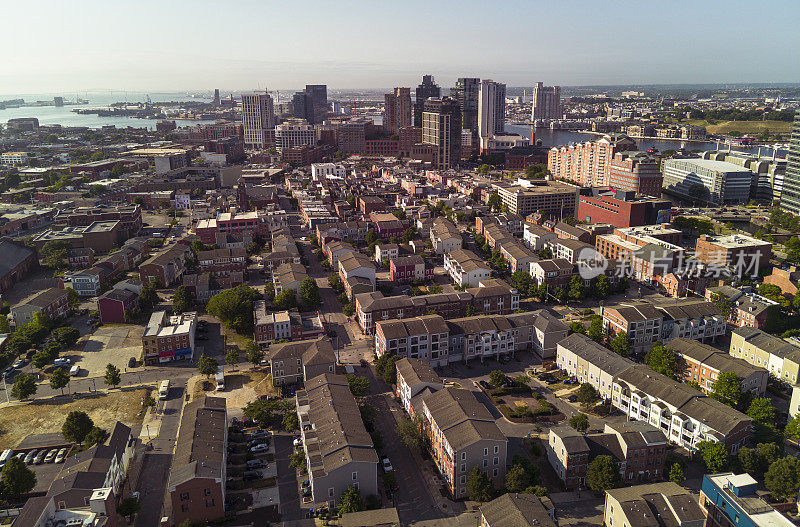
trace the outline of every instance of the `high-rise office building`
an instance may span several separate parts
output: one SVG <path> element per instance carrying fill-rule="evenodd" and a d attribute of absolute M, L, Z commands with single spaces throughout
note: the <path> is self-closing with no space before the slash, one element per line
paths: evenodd
<path fill-rule="evenodd" d="M 396 87 L 392 93 L 385 94 L 385 109 L 383 119 L 383 125 L 386 131 L 391 134 L 397 134 L 399 129 L 411 125 L 412 114 L 411 105 L 410 88 Z"/>
<path fill-rule="evenodd" d="M 313 107 L 313 119 L 308 122 L 313 124 L 321 124 L 328 114 L 327 85 L 306 85 L 305 91 L 311 99 Z"/>
<path fill-rule="evenodd" d="M 490 79 L 481 80 L 479 94 L 478 119 L 478 131 L 481 143 L 481 148 L 486 148 L 486 142 L 494 135 L 504 133 L 505 127 L 505 104 L 506 84 L 494 82 Z"/>
<path fill-rule="evenodd" d="M 459 103 L 462 109 L 462 128 L 471 131 L 473 142 L 478 138 L 478 107 L 480 84 L 480 78 L 458 78 L 455 87 L 451 88 L 450 92 L 450 96 Z"/>
<path fill-rule="evenodd" d="M 312 97 L 305 91 L 295 92 L 292 101 L 292 115 L 298 119 L 303 119 L 310 123 L 314 123 L 314 106 Z"/>
<path fill-rule="evenodd" d="M 212 104 L 216 105 L 217 107 L 220 103 L 220 94 L 219 89 L 215 89 L 214 92 L 213 100 Z"/>
<path fill-rule="evenodd" d="M 274 128 L 275 122 L 272 97 L 268 93 L 242 94 L 243 131 L 245 147 L 255 149 L 263 149 L 265 146 L 265 132 Z"/>
<path fill-rule="evenodd" d="M 561 119 L 560 90 L 560 86 L 543 86 L 543 82 L 537 82 L 533 90 L 532 113 L 532 120 L 547 119 Z"/>
<path fill-rule="evenodd" d="M 787 161 L 780 204 L 782 209 L 796 215 L 800 214 L 800 110 L 795 113 L 794 122 L 790 138 L 790 143 L 788 152 L 786 157 Z"/>
<path fill-rule="evenodd" d="M 429 98 L 439 98 L 441 95 L 441 88 L 435 83 L 432 75 L 424 75 L 422 82 L 416 89 L 415 95 L 414 118 L 414 126 L 421 127 L 423 121 L 422 114 L 424 110 L 424 102 Z"/>
<path fill-rule="evenodd" d="M 461 117 L 461 109 L 458 103 L 450 97 L 442 98 L 428 98 L 425 102 L 422 117 L 422 142 L 436 147 L 436 152 L 434 163 L 437 168 L 450 168 L 456 166 L 460 160 L 461 154 L 461 134 L 462 130 Z"/>

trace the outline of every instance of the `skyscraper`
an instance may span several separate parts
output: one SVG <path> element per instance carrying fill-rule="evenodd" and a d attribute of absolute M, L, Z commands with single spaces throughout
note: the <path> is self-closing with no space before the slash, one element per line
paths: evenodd
<path fill-rule="evenodd" d="M 215 89 L 214 92 L 213 100 L 212 104 L 218 106 L 220 103 L 220 94 L 219 89 Z"/>
<path fill-rule="evenodd" d="M 328 114 L 327 87 L 326 85 L 306 85 L 305 91 L 311 99 L 313 107 L 313 118 L 308 122 L 314 124 L 321 124 Z"/>
<path fill-rule="evenodd" d="M 385 94 L 385 108 L 383 120 L 383 125 L 387 132 L 391 134 L 397 134 L 400 128 L 411 125 L 412 112 L 411 107 L 410 88 L 395 87 L 393 93 Z"/>
<path fill-rule="evenodd" d="M 485 79 L 480 82 L 478 114 L 478 130 L 481 144 L 481 148 L 485 148 L 488 139 L 497 134 L 502 134 L 505 129 L 505 104 L 506 84 L 494 82 L 490 79 Z"/>
<path fill-rule="evenodd" d="M 531 119 L 535 121 L 539 119 L 561 119 L 560 102 L 560 86 L 543 86 L 543 82 L 537 82 L 533 90 L 532 113 Z"/>
<path fill-rule="evenodd" d="M 458 78 L 455 87 L 451 88 L 450 92 L 450 96 L 460 104 L 462 111 L 462 128 L 472 131 L 473 140 L 476 140 L 478 136 L 478 107 L 480 84 L 480 78 Z"/>
<path fill-rule="evenodd" d="M 796 215 L 800 214 L 800 109 L 795 114 L 794 122 L 790 138 L 790 143 L 788 152 L 786 157 L 787 161 L 782 192 L 780 203 L 782 209 Z"/>
<path fill-rule="evenodd" d="M 268 93 L 242 94 L 243 131 L 245 147 L 255 149 L 263 149 L 265 146 L 265 131 L 272 129 L 275 125 L 275 121 L 272 98 Z"/>
<path fill-rule="evenodd" d="M 424 75 L 422 82 L 416 89 L 415 96 L 416 94 L 414 110 L 414 126 L 418 126 L 421 127 L 423 121 L 422 114 L 424 110 L 424 103 L 427 98 L 439 98 L 441 95 L 441 91 L 439 86 L 435 84 L 434 79 L 432 75 Z"/>
<path fill-rule="evenodd" d="M 309 123 L 314 123 L 314 106 L 312 97 L 305 91 L 295 92 L 292 101 L 292 115 L 296 118 L 305 120 Z"/>
<path fill-rule="evenodd" d="M 425 101 L 422 116 L 422 142 L 436 147 L 436 153 L 435 164 L 437 168 L 449 168 L 454 167 L 459 163 L 461 155 L 461 108 L 455 100 L 449 97 L 442 98 L 429 98 Z"/>

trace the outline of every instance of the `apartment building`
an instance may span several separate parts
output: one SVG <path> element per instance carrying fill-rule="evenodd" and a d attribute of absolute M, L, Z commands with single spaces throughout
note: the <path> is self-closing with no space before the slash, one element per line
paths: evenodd
<path fill-rule="evenodd" d="M 546 244 L 550 241 L 556 239 L 557 235 L 551 231 L 540 226 L 526 221 L 524 225 L 523 239 L 527 246 L 535 251 L 539 251 L 545 248 Z"/>
<path fill-rule="evenodd" d="M 593 260 L 596 253 L 593 246 L 578 240 L 572 239 L 562 239 L 560 238 L 549 241 L 547 246 L 551 251 L 554 259 L 562 259 L 567 261 L 571 264 L 576 264 L 582 260 Z"/>
<path fill-rule="evenodd" d="M 746 235 L 734 234 L 722 236 L 718 235 L 704 234 L 698 238 L 695 251 L 695 258 L 708 264 L 735 268 L 740 271 L 742 276 L 757 276 L 762 268 L 769 265 L 769 261 L 772 256 L 772 244 Z"/>
<path fill-rule="evenodd" d="M 661 223 L 669 221 L 672 205 L 670 201 L 641 196 L 632 191 L 624 191 L 611 187 L 593 187 L 591 188 L 581 188 L 578 200 L 577 219 L 591 223 L 600 223 L 609 224 L 619 228 L 623 228 Z"/>
<path fill-rule="evenodd" d="M 375 247 L 374 260 L 379 264 L 383 262 L 383 260 L 392 260 L 398 258 L 400 249 L 398 244 L 377 244 Z"/>
<path fill-rule="evenodd" d="M 739 289 L 729 286 L 708 287 L 705 292 L 706 301 L 713 301 L 717 294 L 731 301 L 731 309 L 727 320 L 736 327 L 753 327 L 761 330 L 769 323 L 773 323 L 780 314 L 778 302 L 752 292 L 752 288 L 748 287 Z"/>
<path fill-rule="evenodd" d="M 176 525 L 186 522 L 199 522 L 224 518 L 227 477 L 227 458 L 228 428 L 226 406 L 226 399 L 218 397 L 202 397 L 184 405 L 181 415 L 167 488 L 172 514 L 170 521 Z"/>
<path fill-rule="evenodd" d="M 185 263 L 185 258 L 190 249 L 188 245 L 180 244 L 176 244 L 163 251 L 152 256 L 140 264 L 139 268 L 140 278 L 143 282 L 150 282 L 154 281 L 164 287 L 168 287 L 172 286 L 180 280 L 186 270 Z"/>
<path fill-rule="evenodd" d="M 793 339 L 782 339 L 769 334 L 760 329 L 749 327 L 741 327 L 734 330 L 731 335 L 729 353 L 734 357 L 739 358 L 758 368 L 765 368 L 770 375 L 789 385 L 797 384 L 800 373 L 800 345 Z"/>
<path fill-rule="evenodd" d="M 197 320 L 197 315 L 194 311 L 170 316 L 166 311 L 157 311 L 152 314 L 146 326 L 142 339 L 143 354 L 145 364 L 152 365 L 174 361 L 194 359 L 195 335 Z"/>
<path fill-rule="evenodd" d="M 306 267 L 298 263 L 286 263 L 279 266 L 273 271 L 272 276 L 273 285 L 276 296 L 285 290 L 293 290 L 298 298 L 300 294 L 300 287 L 302 283 L 308 276 Z"/>
<path fill-rule="evenodd" d="M 610 187 L 624 191 L 632 191 L 643 196 L 661 197 L 663 179 L 658 161 L 654 158 L 644 153 L 616 152 L 610 163 L 608 183 Z"/>
<path fill-rule="evenodd" d="M 555 518 L 555 508 L 549 498 L 519 493 L 506 493 L 480 507 L 480 527 L 511 527 L 515 526 L 530 527 L 556 527 Z"/>
<path fill-rule="evenodd" d="M 474 393 L 468 390 L 449 388 L 445 388 L 423 397 L 421 406 L 424 425 L 427 429 L 432 457 L 453 499 L 462 499 L 467 497 L 467 476 L 472 469 L 477 467 L 485 473 L 497 489 L 503 485 L 506 471 L 508 440 L 495 423 L 494 419 L 484 405 L 478 401 Z"/>
<path fill-rule="evenodd" d="M 603 400 L 611 399 L 612 394 L 614 378 L 632 364 L 629 360 L 622 357 L 590 339 L 586 335 L 574 333 L 557 343 L 556 352 L 556 365 L 562 370 L 577 378 L 580 383 L 588 383 L 593 386 Z"/>
<path fill-rule="evenodd" d="M 609 185 L 611 163 L 618 152 L 637 150 L 636 143 L 629 137 L 623 134 L 608 134 L 595 141 L 589 141 L 551 148 L 548 154 L 548 168 L 556 179 L 566 179 L 578 182 L 582 186 L 605 186 Z"/>
<path fill-rule="evenodd" d="M 365 429 L 357 403 L 350 390 L 345 376 L 327 373 L 307 379 L 305 389 L 296 392 L 296 405 L 300 429 L 300 436 L 306 457 L 306 465 L 313 501 L 318 504 L 324 503 L 333 509 L 339 502 L 340 496 L 350 487 L 354 487 L 363 495 L 378 494 L 378 458 L 370 435 Z"/>
<path fill-rule="evenodd" d="M 338 263 L 338 271 L 339 277 L 343 284 L 348 298 L 352 299 L 355 294 L 374 291 L 376 283 L 376 269 L 374 264 L 370 258 L 360 253 L 353 252 L 342 256 Z"/>
<path fill-rule="evenodd" d="M 264 149 L 271 143 L 265 139 L 265 133 L 275 127 L 275 117 L 272 97 L 266 93 L 255 93 L 253 94 L 242 94 L 241 98 L 242 106 L 242 122 L 244 143 L 247 148 L 254 149 Z"/>
<path fill-rule="evenodd" d="M 448 220 L 440 217 L 434 219 L 430 231 L 430 237 L 435 254 L 445 254 L 455 250 L 461 249 L 462 245 L 462 237 L 460 232 L 456 226 Z"/>
<path fill-rule="evenodd" d="M 670 481 L 622 487 L 606 491 L 603 514 L 604 525 L 608 527 L 623 527 L 627 526 L 654 527 L 661 525 L 671 525 L 683 527 L 704 527 L 706 519 L 695 497 L 688 489 Z"/>
<path fill-rule="evenodd" d="M 76 272 L 69 276 L 70 287 L 83 297 L 91 297 L 98 296 L 100 292 L 102 284 L 105 280 L 105 269 L 95 266 L 84 270 Z"/>
<path fill-rule="evenodd" d="M 694 382 L 698 384 L 704 393 L 709 394 L 715 381 L 721 372 L 734 372 L 741 381 L 741 392 L 750 392 L 757 397 L 765 394 L 769 375 L 765 368 L 753 366 L 743 359 L 736 358 L 727 353 L 721 352 L 715 348 L 689 339 L 679 338 L 670 341 L 669 346 L 680 358 L 678 372 L 685 382 Z"/>
<path fill-rule="evenodd" d="M 427 265 L 424 259 L 418 255 L 412 255 L 396 258 L 390 260 L 390 281 L 397 283 L 407 283 L 415 280 L 420 281 L 432 280 L 434 277 L 434 267 Z"/>
<path fill-rule="evenodd" d="M 506 244 L 500 249 L 501 255 L 508 263 L 510 274 L 519 271 L 528 272 L 532 262 L 538 261 L 538 256 L 532 250 L 520 243 L 516 242 Z"/>
<path fill-rule="evenodd" d="M 557 475 L 563 482 L 565 489 L 585 488 L 587 471 L 589 462 L 590 452 L 585 436 L 572 428 L 566 427 L 550 427 L 546 451 L 547 459 Z"/>
<path fill-rule="evenodd" d="M 457 249 L 446 253 L 444 259 L 444 268 L 456 285 L 463 286 L 477 287 L 481 281 L 489 279 L 491 271 L 487 263 L 475 253 L 471 251 L 463 249 Z"/>
<path fill-rule="evenodd" d="M 40 313 L 49 319 L 53 320 L 66 317 L 70 315 L 72 311 L 67 291 L 65 289 L 53 288 L 49 288 L 37 293 L 11 308 L 11 317 L 16 327 L 18 328 L 30 322 L 36 313 Z"/>
<path fill-rule="evenodd" d="M 566 259 L 560 258 L 556 259 L 551 259 L 535 261 L 531 262 L 529 271 L 534 281 L 537 285 L 545 284 L 551 288 L 559 287 L 564 288 L 568 286 L 571 278 L 576 272 L 576 267 Z"/>
<path fill-rule="evenodd" d="M 578 187 L 557 181 L 535 180 L 521 180 L 522 185 L 507 185 L 498 183 L 492 184 L 492 190 L 498 194 L 510 213 L 524 217 L 535 212 L 540 211 L 545 214 L 565 216 L 574 214 L 577 207 Z"/>
<path fill-rule="evenodd" d="M 329 340 L 320 338 L 301 341 L 273 344 L 270 348 L 266 357 L 269 362 L 272 373 L 274 386 L 290 385 L 306 381 L 323 374 L 335 374 L 336 356 Z"/>
<path fill-rule="evenodd" d="M 419 409 L 419 400 L 429 393 L 443 389 L 444 385 L 428 361 L 416 358 L 406 358 L 399 359 L 395 364 L 397 372 L 397 380 L 395 392 L 405 410 L 412 418 L 417 415 L 415 410 Z"/>
<path fill-rule="evenodd" d="M 122 289 L 112 288 L 100 296 L 97 301 L 97 307 L 100 314 L 100 321 L 103 323 L 126 323 L 128 320 L 128 314 L 138 307 L 138 294 L 130 290 Z"/>
<path fill-rule="evenodd" d="M 140 205 L 122 205 L 111 207 L 87 207 L 72 209 L 68 212 L 64 211 L 56 216 L 53 222 L 53 230 L 61 230 L 67 227 L 86 227 L 96 222 L 119 221 L 122 230 L 127 232 L 126 238 L 138 235 L 142 227 L 142 214 Z"/>
<path fill-rule="evenodd" d="M 291 118 L 282 123 L 275 126 L 275 145 L 279 150 L 307 146 L 314 146 L 316 143 L 316 133 L 313 126 L 303 119 Z"/>
<path fill-rule="evenodd" d="M 759 482 L 748 473 L 736 474 L 729 472 L 714 474 L 704 474 L 700 489 L 699 507 L 704 516 L 704 527 L 727 527 L 733 525 L 745 527 L 792 527 L 795 523 L 778 511 L 758 494 Z"/>
<path fill-rule="evenodd" d="M 230 276 L 230 274 L 237 272 L 247 275 L 247 258 L 246 249 L 242 248 L 234 248 L 232 249 L 217 249 L 206 251 L 199 251 L 197 254 L 198 265 L 200 272 L 209 274 L 216 277 L 221 276 Z"/>

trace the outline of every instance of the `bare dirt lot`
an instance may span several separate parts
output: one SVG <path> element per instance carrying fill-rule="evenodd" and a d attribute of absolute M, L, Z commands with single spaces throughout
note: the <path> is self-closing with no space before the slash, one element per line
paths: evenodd
<path fill-rule="evenodd" d="M 12 448 L 30 434 L 55 433 L 60 432 L 64 420 L 70 411 L 77 410 L 85 411 L 92 419 L 96 425 L 110 431 L 117 420 L 129 426 L 141 424 L 143 416 L 143 398 L 150 390 L 141 388 L 133 390 L 125 390 L 77 399 L 59 397 L 47 400 L 38 400 L 31 403 L 0 408 L 0 449 Z"/>
<path fill-rule="evenodd" d="M 216 391 L 213 381 L 199 375 L 189 381 L 189 386 L 194 386 L 191 390 L 192 399 L 206 395 L 227 398 L 228 413 L 233 417 L 241 417 L 241 409 L 248 403 L 263 395 L 278 395 L 278 390 L 272 384 L 271 375 L 261 371 L 225 371 L 225 391 Z"/>

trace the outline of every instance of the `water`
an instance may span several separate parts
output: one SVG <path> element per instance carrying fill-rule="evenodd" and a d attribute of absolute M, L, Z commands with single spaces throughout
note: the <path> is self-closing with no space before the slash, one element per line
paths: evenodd
<path fill-rule="evenodd" d="M 148 119 L 118 116 L 99 116 L 95 114 L 77 114 L 71 109 L 80 108 L 105 107 L 117 102 L 137 103 L 146 101 L 148 94 L 143 93 L 119 92 L 107 91 L 109 92 L 78 93 L 77 97 L 88 100 L 89 104 L 75 105 L 66 105 L 62 107 L 48 106 L 36 106 L 0 109 L 0 123 L 4 123 L 10 119 L 17 118 L 36 117 L 41 125 L 58 124 L 66 126 L 97 128 L 108 125 L 114 125 L 120 128 L 129 127 L 155 129 L 158 119 Z M 52 101 L 54 96 L 64 96 L 65 102 L 77 100 L 75 94 L 14 94 L 12 95 L 0 95 L 0 100 L 24 99 L 28 103 L 39 101 Z M 207 101 L 207 99 L 193 98 L 183 93 L 150 93 L 150 97 L 153 102 L 182 101 Z M 177 127 L 214 122 L 213 120 L 170 119 L 176 121 Z"/>

